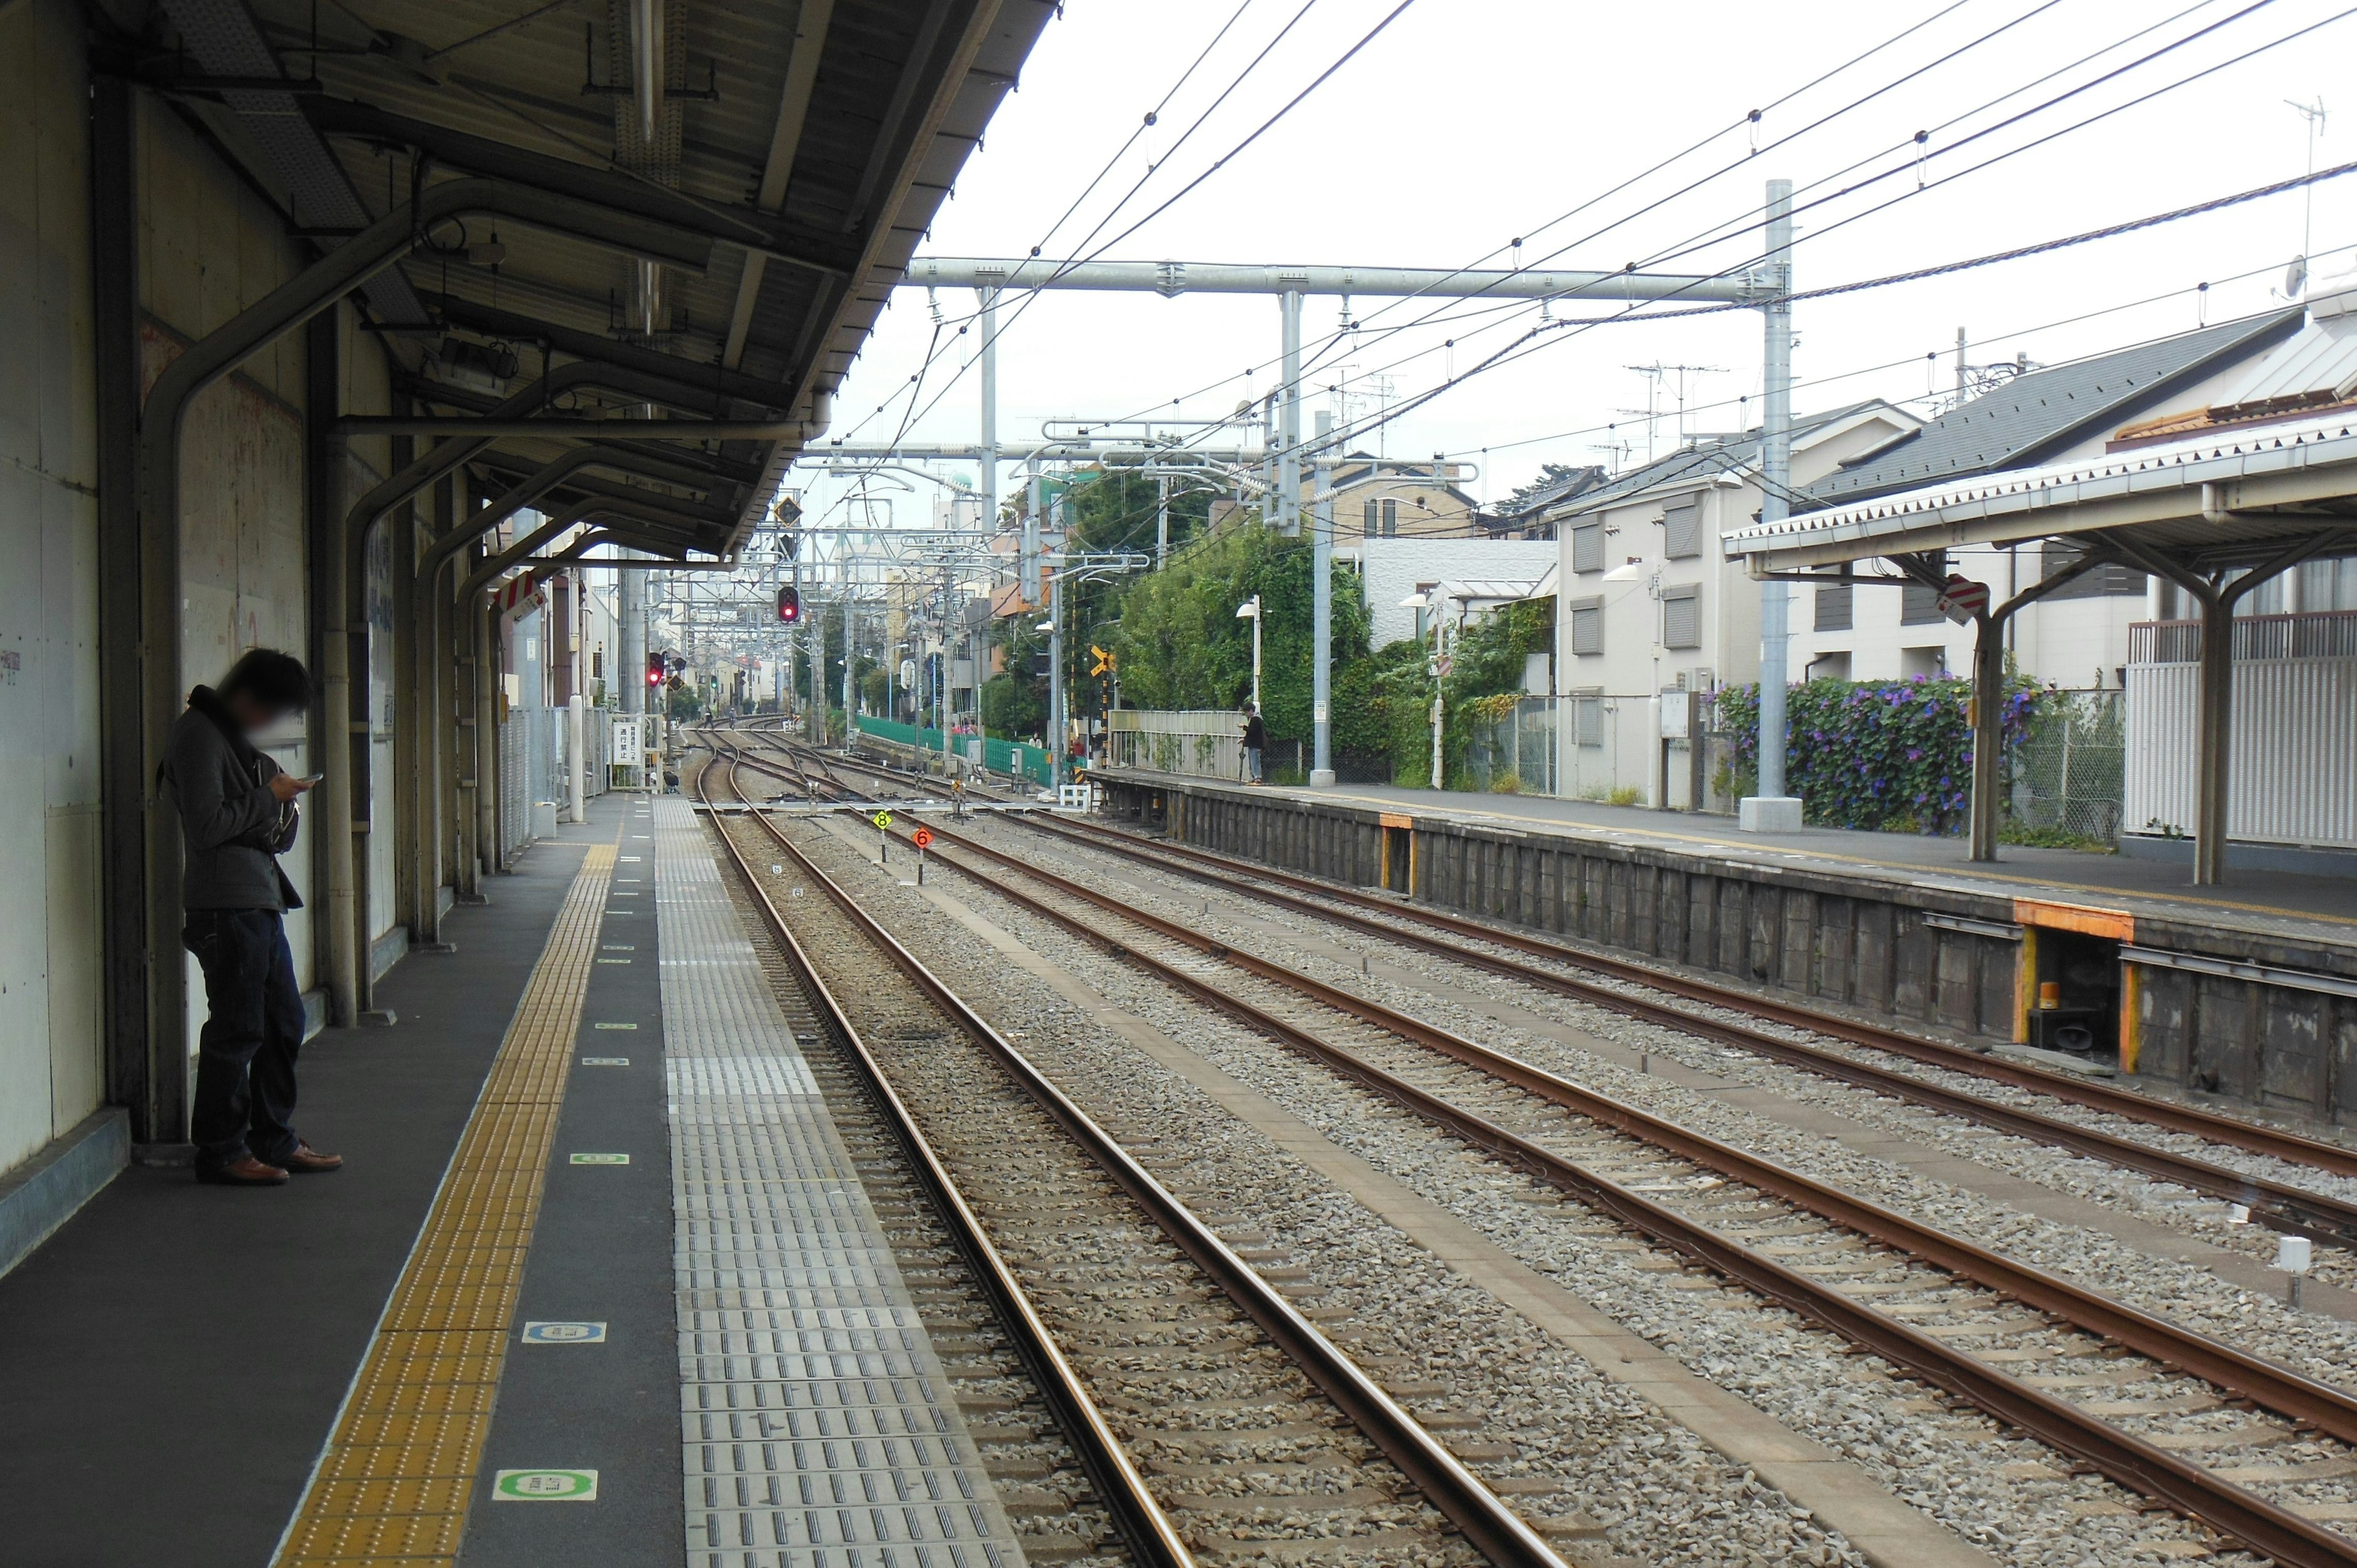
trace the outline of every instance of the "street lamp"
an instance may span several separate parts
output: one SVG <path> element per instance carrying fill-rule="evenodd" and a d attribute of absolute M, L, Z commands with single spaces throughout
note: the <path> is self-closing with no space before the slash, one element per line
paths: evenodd
<path fill-rule="evenodd" d="M 1262 596 L 1256 593 L 1237 607 L 1234 614 L 1237 618 L 1248 618 L 1253 622 L 1252 665 L 1252 703 L 1256 712 L 1260 709 L 1262 693 Z"/>

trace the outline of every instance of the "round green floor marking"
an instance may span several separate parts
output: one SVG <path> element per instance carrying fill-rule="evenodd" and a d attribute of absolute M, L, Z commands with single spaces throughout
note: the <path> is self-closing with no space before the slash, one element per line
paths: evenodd
<path fill-rule="evenodd" d="M 599 1474 L 595 1470 L 550 1469 L 499 1470 L 494 1478 L 494 1497 L 500 1500 L 541 1501 L 595 1501 Z"/>

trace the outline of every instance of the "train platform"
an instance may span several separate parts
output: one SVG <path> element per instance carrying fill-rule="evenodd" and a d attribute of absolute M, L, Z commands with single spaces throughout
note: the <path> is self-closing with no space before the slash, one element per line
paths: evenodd
<path fill-rule="evenodd" d="M 2188 863 L 2066 849 L 2005 845 L 1996 865 L 1971 865 L 1963 839 L 1812 827 L 1794 833 L 1747 833 L 1727 818 L 1543 797 L 1351 784 L 1318 789 L 1265 787 L 1265 791 L 1319 801 L 1345 802 L 1394 812 L 1505 825 L 1523 832 L 1562 833 L 1611 843 L 1670 846 L 1765 865 L 1812 865 L 1867 879 L 2033 898 L 2062 898 L 2147 911 L 2156 917 L 2185 918 L 2194 910 L 2205 920 L 2278 935 L 2357 946 L 2357 877 L 2230 868 L 2228 884 L 2216 889 L 2194 889 Z"/>
<path fill-rule="evenodd" d="M 454 952 L 408 959 L 379 988 L 394 1027 L 327 1031 L 304 1051 L 302 1128 L 348 1158 L 344 1171 L 263 1191 L 198 1187 L 186 1169 L 132 1168 L 0 1283 L 0 1378 L 11 1417 L 0 1437 L 1 1558 L 24 1568 L 167 1562 L 195 1568 L 392 1563 L 500 1568 L 687 1562 L 703 1568 L 781 1568 L 813 1548 L 867 1541 L 953 1544 L 963 1568 L 1021 1568 L 1023 1557 L 974 1459 L 897 1264 L 683 800 L 615 794 L 493 883 L 490 906 L 456 910 L 445 929 Z"/>
<path fill-rule="evenodd" d="M 2049 1067 L 2135 1079 L 2139 1088 L 2258 1107 L 2319 1132 L 2357 1122 L 2357 1077 L 2334 1042 L 2357 1023 L 2357 878 L 2233 870 L 2225 887 L 2194 888 L 2188 869 L 2161 861 L 2010 845 L 1994 865 L 1971 865 L 1959 840 L 1817 829 L 1781 834 L 1743 834 L 1731 821 L 1573 800 L 1357 785 L 1309 789 L 1138 771 L 1092 770 L 1111 815 L 1198 847 L 1544 932 L 1749 993 L 1781 993 L 1833 1014 L 1889 1022 L 1975 1048 L 2026 1050 Z"/>

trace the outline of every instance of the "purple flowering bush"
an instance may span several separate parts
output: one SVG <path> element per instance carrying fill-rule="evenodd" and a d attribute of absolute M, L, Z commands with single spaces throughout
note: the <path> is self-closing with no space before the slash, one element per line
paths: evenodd
<path fill-rule="evenodd" d="M 1820 678 L 1789 689 L 1787 700 L 1787 788 L 1803 799 L 1806 821 L 1820 826 L 1946 835 L 1959 834 L 1968 827 L 1974 744 L 1968 715 L 1972 683 L 1961 676 L 1857 682 Z M 1757 778 L 1758 693 L 1756 684 L 1722 689 L 1716 696 L 1717 725 L 1726 736 L 1730 771 L 1741 779 Z M 2009 753 L 2035 723 L 2046 689 L 2008 678 L 2002 723 L 2003 744 Z"/>

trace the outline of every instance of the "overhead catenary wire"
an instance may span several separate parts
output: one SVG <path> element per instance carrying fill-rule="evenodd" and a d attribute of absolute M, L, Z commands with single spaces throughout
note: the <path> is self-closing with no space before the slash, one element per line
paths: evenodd
<path fill-rule="evenodd" d="M 1513 343 L 1465 371 L 1451 375 L 1439 384 L 1414 396 L 1366 421 L 1348 422 L 1334 435 L 1340 438 L 1360 435 L 1402 417 L 1444 392 L 1503 364 L 1515 362 L 1535 349 L 1529 347 L 1534 338 L 1545 338 L 1539 346 L 1548 346 L 1583 333 L 1590 326 L 1608 324 L 1627 320 L 1656 318 L 1674 314 L 1695 314 L 1705 310 L 1729 308 L 1725 306 L 1698 306 L 1674 311 L 1661 309 L 1657 300 L 1650 308 L 1631 308 L 1599 318 L 1577 319 L 1545 324 L 1526 333 Z M 1972 267 L 1994 264 L 1997 262 L 2041 252 L 2104 237 L 2113 232 L 2126 232 L 2227 206 L 2244 200 L 2255 199 L 2276 189 L 2296 188 L 2299 182 L 2293 181 L 2220 199 L 2186 209 L 2134 220 L 2129 223 L 2052 241 L 2041 242 L 2035 245 L 1943 264 L 1933 268 L 1919 269 L 1910 274 L 1893 274 L 1884 278 L 1863 280 L 1855 284 L 1836 285 L 1827 289 L 1809 291 L 1799 297 L 1819 297 L 1836 293 L 1857 292 L 1864 288 L 1888 286 L 1915 276 L 1929 276 Z M 2270 48 L 2278 48 L 2284 44 L 2343 18 L 2352 13 L 2344 11 L 2323 20 L 2173 81 L 2124 103 L 2116 105 L 2051 133 L 2022 146 L 2014 148 L 1927 185 L 1924 188 L 1937 188 L 1989 165 L 2046 143 L 2130 108 L 2150 102 L 2165 93 Z M 2056 104 L 2083 94 L 2092 87 L 2103 81 L 2115 80 L 2126 72 L 2160 57 L 2195 38 L 2205 36 L 2262 7 L 2269 0 L 2260 0 L 2257 5 L 2246 6 L 2231 16 L 2212 24 L 2113 70 L 2090 81 L 2077 84 L 2044 102 L 2012 116 L 1994 126 L 1975 133 L 1973 136 L 1942 150 L 1952 151 L 1982 138 L 2005 125 L 2019 124 L 2030 116 Z M 1893 200 L 1841 220 L 1844 224 L 1885 209 L 1921 192 L 1909 191 Z M 1821 202 L 1835 199 L 1846 192 L 1863 188 L 1876 181 L 1870 180 L 1851 186 L 1821 199 Z M 1149 417 L 1154 410 L 1170 406 L 1166 403 L 1158 402 L 1150 408 L 1140 410 L 1137 417 Z M 1423 357 L 1437 350 L 1425 349 L 1405 357 L 1398 363 Z M 1340 337 L 1336 338 L 1317 352 L 1319 362 Z M 2002 102 L 2007 98 L 2018 96 L 2023 89 L 2016 88 L 1994 102 Z M 2083 59 L 2093 59 L 2120 46 L 2116 43 Z M 1386 336 L 1395 335 L 1406 327 L 1385 328 Z M 949 390 L 945 386 L 928 407 L 937 405 L 941 395 Z M 1490 330 L 1504 323 L 1493 323 L 1490 328 L 1477 328 L 1477 332 Z M 1214 390 L 1223 382 L 1212 382 L 1202 391 Z M 1237 377 L 1223 378 L 1225 384 L 1232 384 Z M 2328 177 L 2343 171 L 2319 171 Z M 2054 73 L 2049 72 L 2042 80 L 2052 80 Z M 1811 238 L 1821 237 L 1825 231 L 1820 231 Z M 1444 349 L 1456 346 L 1452 343 L 1440 346 Z M 2181 16 L 2189 13 L 2180 10 L 2176 16 Z M 1886 171 L 1878 179 L 1894 171 Z M 2152 29 L 2147 28 L 2139 31 L 2147 33 Z M 1969 114 L 1955 119 L 1970 118 Z M 1202 395 L 1200 392 L 1188 395 Z"/>
<path fill-rule="evenodd" d="M 2040 139 L 2039 143 L 2029 144 L 2031 145 L 2040 145 L 2055 137 L 2083 127 L 2109 115 L 2122 108 L 2134 106 L 2134 104 L 2147 102 L 2168 91 L 2172 91 L 2203 76 L 2248 58 L 2253 54 L 2263 52 L 2266 49 L 2275 48 L 2317 27 L 2328 25 L 2349 14 L 2345 12 L 2291 35 L 2273 40 L 2244 54 L 2173 82 L 2147 94 L 2126 105 L 2120 105 L 2059 131 Z M 2158 59 L 2193 38 L 2201 37 L 2256 10 L 2272 2 L 2272 0 L 2257 0 L 2256 4 L 2245 6 L 2233 16 L 2217 23 L 2211 24 L 2168 45 L 2149 52 L 2136 60 L 2106 73 L 2095 81 L 2110 80 L 2140 64 Z M 2062 68 L 2063 72 L 2075 68 L 2078 65 L 2100 58 L 2104 55 L 2122 47 L 2126 43 L 2148 35 L 2155 27 L 2166 26 L 2170 22 L 2202 8 L 2210 0 L 2201 0 L 2201 4 L 2187 7 L 2174 14 L 2171 17 L 2126 36 L 2124 39 L 2115 41 L 2081 57 L 2072 66 Z M 1948 124 L 1957 124 L 1998 104 L 2005 102 L 2040 82 L 2050 81 L 2061 72 L 2050 71 L 2023 87 L 2013 88 L 1991 100 L 1986 101 L 1982 105 L 1961 115 L 1952 117 Z M 2010 118 L 2007 124 L 2017 123 L 2021 120 L 2075 96 L 2092 83 L 2083 83 L 2078 86 L 2052 97 Z M 1629 263 L 1632 269 L 1639 266 L 1650 266 L 1657 264 L 1661 262 L 1685 253 L 1694 246 L 1695 241 L 1691 239 L 1684 242 L 1680 242 L 1679 246 L 1687 247 L 1684 249 L 1674 247 L 1669 250 L 1659 252 L 1642 262 Z M 1385 328 L 1384 333 L 1386 337 L 1395 335 L 1402 331 L 1421 325 L 1428 324 L 1437 318 L 1443 318 L 1438 311 L 1433 311 L 1414 321 Z M 1984 162 L 1948 177 L 1923 188 L 1932 188 L 1939 185 L 1943 185 L 1961 176 L 1974 172 L 1990 163 L 2000 161 L 2003 157 L 2012 156 L 2009 152 Z M 1905 193 L 1900 197 L 1872 209 L 1866 213 L 1857 214 L 1848 219 L 1842 220 L 1843 224 L 1854 220 L 1857 217 L 1868 216 L 1875 211 L 1885 210 L 1903 200 L 1921 193 L 1921 189 Z M 1335 339 L 1329 339 L 1328 343 L 1318 350 L 1313 356 L 1311 365 L 1305 368 L 1305 373 L 1318 365 L 1325 362 L 1324 357 L 1327 349 L 1332 348 Z M 1369 374 L 1380 374 L 1384 370 L 1395 368 L 1399 364 L 1426 356 L 1432 350 L 1420 350 Z M 1722 277 L 1755 262 L 1760 258 L 1754 257 L 1749 261 L 1721 269 L 1718 273 L 1710 274 L 1715 277 Z M 1544 265 L 1555 255 L 1562 254 L 1561 249 L 1548 256 L 1528 263 L 1517 270 L 1528 271 Z M 1614 225 L 1608 225 L 1606 229 L 1596 231 L 1589 235 L 1569 242 L 1564 249 L 1586 242 L 1596 235 L 1609 231 L 1610 227 L 1618 226 L 1618 220 Z M 1759 221 L 1757 211 L 1753 210 L 1746 213 L 1743 219 L 1738 220 L 1745 228 L 1755 228 Z M 1202 395 L 1203 392 L 1213 390 L 1222 385 L 1232 383 L 1237 378 L 1230 376 L 1218 382 L 1211 383 L 1198 392 L 1188 395 Z M 1701 232 L 1705 235 L 1719 232 L 1727 229 L 1730 225 L 1719 224 Z M 1667 312 L 1648 310 L 1641 313 L 1645 317 L 1671 314 Z M 1530 314 L 1536 306 L 1518 306 L 1513 308 L 1524 314 Z M 1808 237 L 1813 239 L 1821 238 L 1831 229 L 1820 231 Z M 1390 411 L 1390 415 L 1394 417 L 1407 410 L 1404 407 Z M 1811 189 L 1825 182 L 1822 179 L 1813 183 Z M 1620 315 L 1602 319 L 1610 320 L 1620 319 Z M 1850 189 L 1862 188 L 1862 186 L 1845 188 Z M 1660 203 L 1649 204 L 1648 210 Z M 1566 324 L 1577 325 L 1577 318 Z M 1949 58 L 1953 58 L 1957 51 L 1951 51 Z M 1441 347 L 1445 349 L 1451 346 L 1444 343 Z M 1141 411 L 1141 416 L 1151 411 Z M 1903 143 L 1898 145 L 1902 147 L 1910 144 Z M 1165 405 L 1158 403 L 1153 406 L 1157 408 Z M 1820 199 L 1834 199 L 1833 196 Z M 1373 314 L 1380 316 L 1383 312 L 1380 310 Z M 1974 139 L 1977 139 L 1980 133 L 1976 133 Z M 1958 143 L 1953 145 L 1960 146 L 1965 144 Z M 1855 168 L 1858 165 L 1853 164 L 1850 167 Z M 1862 161 L 1871 162 L 1871 157 Z M 1630 315 L 1625 310 L 1621 315 Z M 1835 198 L 1842 193 L 1836 191 Z M 1464 379 L 1460 377 L 1451 379 L 1459 380 Z M 1832 116 L 1821 117 L 1821 124 L 1823 119 Z M 1254 370 L 1264 368 L 1256 366 Z M 1728 237 L 1723 233 L 1721 237 Z M 2018 151 L 2026 149 L 2013 149 Z M 1842 226 L 1837 224 L 1832 227 Z"/>

